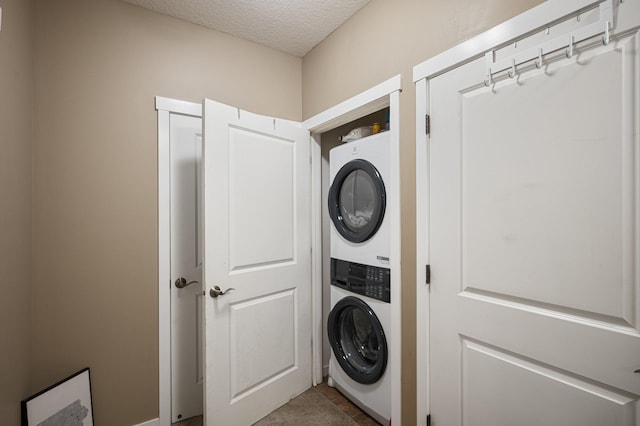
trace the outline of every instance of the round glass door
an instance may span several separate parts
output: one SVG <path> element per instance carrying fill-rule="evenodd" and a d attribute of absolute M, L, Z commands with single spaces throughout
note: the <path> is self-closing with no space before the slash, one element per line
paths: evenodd
<path fill-rule="evenodd" d="M 373 236 L 381 225 L 384 215 L 386 204 L 386 194 L 383 180 L 377 169 L 369 162 L 358 158 L 346 164 L 337 173 L 329 192 L 328 208 L 330 216 L 339 233 L 349 241 L 359 243 L 367 240 Z"/>
<path fill-rule="evenodd" d="M 328 320 L 328 333 L 329 341 L 336 359 L 344 371 L 356 382 L 364 384 L 371 384 L 377 382 L 385 372 L 388 355 L 386 339 L 383 328 L 375 314 L 365 302 L 358 298 L 349 296 L 342 299 L 338 302 L 330 313 Z"/>

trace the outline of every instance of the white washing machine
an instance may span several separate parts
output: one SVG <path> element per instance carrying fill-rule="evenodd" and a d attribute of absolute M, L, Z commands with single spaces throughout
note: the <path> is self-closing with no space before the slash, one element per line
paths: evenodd
<path fill-rule="evenodd" d="M 329 385 L 334 386 L 353 402 L 375 419 L 385 426 L 390 423 L 391 411 L 391 378 L 387 367 L 390 359 L 389 347 L 390 339 L 385 330 L 389 330 L 391 313 L 390 303 L 371 297 L 365 296 L 354 291 L 353 282 L 363 280 L 359 277 L 362 270 L 350 262 L 343 262 L 332 259 L 332 274 L 338 283 L 331 286 L 331 309 L 327 324 L 328 336 L 332 351 L 329 366 Z M 369 283 L 356 290 L 363 292 L 375 286 L 388 289 L 388 275 L 374 285 Z"/>
<path fill-rule="evenodd" d="M 328 336 L 332 351 L 329 366 L 329 384 L 336 387 L 353 402 L 384 425 L 388 425 L 391 415 L 391 391 L 390 374 L 387 368 L 390 356 L 388 349 L 390 336 L 385 331 L 390 329 L 390 280 L 391 272 L 389 268 L 390 240 L 389 221 L 385 219 L 387 196 L 385 180 L 389 175 L 390 163 L 390 133 L 382 133 L 333 148 L 330 152 L 330 170 L 331 184 L 328 201 L 329 214 L 333 223 L 330 236 L 331 242 L 331 309 L 327 324 Z"/>

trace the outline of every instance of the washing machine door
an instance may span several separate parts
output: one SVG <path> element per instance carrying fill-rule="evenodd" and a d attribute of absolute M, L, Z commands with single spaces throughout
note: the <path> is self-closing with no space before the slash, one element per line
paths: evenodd
<path fill-rule="evenodd" d="M 342 299 L 337 303 L 329 314 L 328 323 L 328 333 L 329 341 L 336 359 L 344 371 L 356 382 L 364 384 L 371 384 L 377 382 L 383 375 L 385 371 L 388 357 L 387 343 L 383 327 L 372 309 L 362 300 L 356 297 L 349 296 Z"/>
<path fill-rule="evenodd" d="M 386 193 L 384 183 L 380 174 L 373 164 L 363 159 L 355 159 L 344 165 L 337 173 L 330 188 L 328 202 L 329 214 L 338 232 L 349 241 L 357 243 L 364 242 L 374 235 L 383 221 L 386 205 Z"/>

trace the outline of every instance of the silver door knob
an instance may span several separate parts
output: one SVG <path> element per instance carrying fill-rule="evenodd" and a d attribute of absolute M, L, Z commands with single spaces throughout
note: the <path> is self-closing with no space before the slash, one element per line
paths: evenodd
<path fill-rule="evenodd" d="M 219 286 L 214 286 L 214 288 L 210 289 L 210 291 L 209 293 L 211 298 L 216 298 L 220 296 L 224 295 L 229 292 L 236 289 L 232 288 L 228 288 L 227 290 L 223 291 L 221 290 Z"/>
<path fill-rule="evenodd" d="M 176 279 L 174 285 L 178 288 L 183 288 L 188 286 L 192 284 L 198 284 L 199 282 L 194 280 L 194 281 L 187 282 L 185 278 L 183 277 L 179 277 L 181 278 Z"/>

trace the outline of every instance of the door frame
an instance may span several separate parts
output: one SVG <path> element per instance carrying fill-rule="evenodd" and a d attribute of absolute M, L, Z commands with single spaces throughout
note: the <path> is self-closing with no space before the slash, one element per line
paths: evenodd
<path fill-rule="evenodd" d="M 321 167 L 322 163 L 321 144 L 321 133 L 386 107 L 390 107 L 391 163 L 391 183 L 389 192 L 395 194 L 387 200 L 387 214 L 391 224 L 391 251 L 390 268 L 395 271 L 391 278 L 391 314 L 391 329 L 386 333 L 393 337 L 389 343 L 389 351 L 394 354 L 387 367 L 392 374 L 391 389 L 392 418 L 396 419 L 394 425 L 401 425 L 401 284 L 400 167 L 400 110 L 401 75 L 397 75 L 302 122 L 287 121 L 310 131 L 312 211 L 311 247 L 312 253 L 311 291 L 312 327 L 312 382 L 314 386 L 322 382 L 322 326 L 323 322 L 322 297 L 322 210 L 326 205 L 321 195 Z M 155 101 L 158 119 L 158 306 L 159 418 L 149 423 L 160 426 L 171 426 L 171 408 L 170 359 L 171 349 L 170 326 L 170 290 L 171 282 L 170 253 L 170 114 L 180 114 L 202 118 L 202 104 L 156 96 Z"/>
<path fill-rule="evenodd" d="M 416 85 L 416 223 L 417 244 L 416 307 L 418 314 L 425 313 L 423 318 L 417 317 L 417 354 L 416 370 L 417 380 L 417 419 L 426 419 L 430 411 L 429 384 L 429 287 L 426 283 L 427 271 L 425 265 L 429 265 L 429 212 L 430 208 L 429 191 L 430 186 L 429 161 L 429 148 L 430 138 L 426 130 L 427 123 L 426 116 L 430 114 L 429 85 L 431 79 L 488 54 L 495 50 L 511 44 L 532 34 L 543 30 L 561 21 L 578 17 L 580 13 L 603 4 L 612 8 L 613 25 L 609 33 L 615 36 L 623 34 L 638 27 L 638 19 L 633 16 L 640 16 L 640 3 L 620 0 L 549 0 L 485 32 L 423 62 L 413 67 L 413 80 Z M 617 13 L 623 6 L 626 13 Z M 601 33 L 605 32 L 604 25 Z M 581 41 L 576 37 L 575 42 Z"/>
<path fill-rule="evenodd" d="M 322 297 L 322 209 L 326 208 L 326 200 L 322 198 L 322 166 L 321 139 L 322 133 L 389 106 L 390 158 L 390 183 L 387 187 L 387 207 L 385 215 L 390 222 L 391 248 L 390 253 L 391 285 L 391 329 L 387 331 L 389 353 L 393 354 L 386 367 L 391 374 L 391 417 L 395 426 L 401 425 L 401 306 L 401 236 L 400 161 L 400 93 L 402 89 L 401 75 L 397 75 L 306 120 L 301 124 L 311 132 L 312 202 L 312 315 L 313 321 L 312 328 L 312 355 L 313 385 L 321 383 L 323 375 L 322 356 L 322 328 L 323 322 Z"/>
<path fill-rule="evenodd" d="M 170 118 L 171 114 L 179 114 L 202 118 L 202 106 L 200 104 L 161 97 L 156 97 L 155 102 L 158 115 L 158 274 L 158 351 L 159 373 L 158 377 L 159 393 L 159 418 L 156 425 L 169 426 L 171 422 L 171 306 L 170 300 L 171 278 L 171 253 L 170 190 L 171 186 L 170 175 Z"/>

